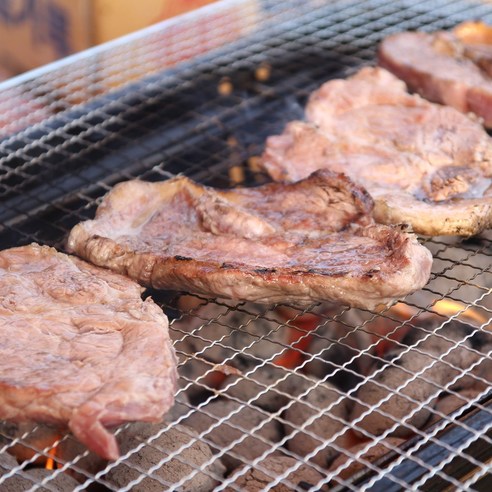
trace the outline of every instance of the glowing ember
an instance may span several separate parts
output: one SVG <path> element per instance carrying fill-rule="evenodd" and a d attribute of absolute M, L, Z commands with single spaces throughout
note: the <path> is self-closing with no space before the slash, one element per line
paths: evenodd
<path fill-rule="evenodd" d="M 301 364 L 303 360 L 303 353 L 307 350 L 312 338 L 308 333 L 318 328 L 320 321 L 320 317 L 313 314 L 306 314 L 298 317 L 294 320 L 289 321 L 289 325 L 295 325 L 289 329 L 287 343 L 290 347 L 273 359 L 273 364 L 287 368 L 295 368 Z M 278 312 L 282 312 L 284 316 L 288 314 L 285 308 L 280 308 Z"/>

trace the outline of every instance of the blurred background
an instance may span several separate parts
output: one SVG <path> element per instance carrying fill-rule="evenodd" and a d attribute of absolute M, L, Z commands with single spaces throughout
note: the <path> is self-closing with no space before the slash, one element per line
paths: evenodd
<path fill-rule="evenodd" d="M 214 2 L 214 0 L 33 0 L 0 0 L 0 81 L 77 52 L 180 14 Z"/>

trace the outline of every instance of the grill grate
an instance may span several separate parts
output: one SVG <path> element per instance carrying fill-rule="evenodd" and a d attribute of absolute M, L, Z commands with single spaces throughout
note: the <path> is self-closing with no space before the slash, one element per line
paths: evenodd
<path fill-rule="evenodd" d="M 490 367 L 492 344 L 488 339 L 492 283 L 490 237 L 487 233 L 468 240 L 421 239 L 435 257 L 430 284 L 393 308 L 377 314 L 338 306 L 315 305 L 302 311 L 290 307 L 232 303 L 173 292 L 149 292 L 171 318 L 171 332 L 179 357 L 180 385 L 177 404 L 163 425 L 128 424 L 115 431 L 127 444 L 119 461 L 101 464 L 69 435 L 54 435 L 41 426 L 0 425 L 0 488 L 16 483 L 17 490 L 287 490 L 489 490 L 491 450 Z M 328 78 L 342 77 L 375 60 L 375 47 L 384 36 L 405 29 L 448 29 L 464 19 L 477 18 L 492 22 L 491 3 L 452 1 L 310 0 L 306 1 L 234 0 L 221 2 L 0 84 L 0 248 L 36 242 L 63 248 L 67 233 L 77 222 L 92 217 L 101 197 L 117 182 L 134 178 L 157 181 L 182 173 L 205 184 L 221 187 L 261 184 L 267 178 L 258 170 L 257 159 L 267 136 L 279 132 L 287 121 L 301 117 L 307 95 Z M 389 413 L 384 403 L 398 396 L 407 407 L 383 432 L 364 425 L 364 418 L 373 412 Z M 369 385 L 388 390 L 383 400 L 374 404 L 361 401 L 361 389 Z M 398 384 L 377 379 L 390 368 L 401 373 Z M 348 401 L 350 408 L 361 406 L 361 415 L 352 420 L 340 410 Z M 291 447 L 294 435 L 310 439 L 311 447 Z M 404 424 L 407 430 L 398 441 L 388 436 Z M 270 469 L 269 459 L 285 455 L 288 460 Z M 258 482 L 239 482 L 254 468 Z M 440 405 L 446 398 L 458 401 L 449 411 Z M 414 416 L 427 412 L 427 424 L 416 424 Z M 440 342 L 442 350 L 436 355 L 427 344 Z M 41 468 L 52 457 L 52 471 Z M 19 457 L 17 462 L 6 460 L 10 452 Z M 416 368 L 407 361 L 423 360 Z"/>

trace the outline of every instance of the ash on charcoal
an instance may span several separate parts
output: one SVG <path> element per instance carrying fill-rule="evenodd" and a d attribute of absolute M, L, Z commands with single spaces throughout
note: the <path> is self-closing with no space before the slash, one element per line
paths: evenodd
<path fill-rule="evenodd" d="M 233 483 L 234 487 L 229 487 L 225 489 L 228 492 L 236 491 L 237 489 L 252 492 L 259 492 L 266 489 L 276 492 L 290 492 L 293 490 L 306 490 L 316 486 L 316 484 L 326 477 L 307 464 L 303 464 L 293 471 L 288 474 L 286 478 L 282 479 L 282 482 L 272 487 L 268 487 L 276 478 L 284 473 L 290 468 L 298 465 L 298 460 L 291 457 L 278 455 L 280 456 L 269 456 L 263 460 L 258 464 L 258 468 L 249 468 L 247 472 L 239 476 Z M 329 490 L 326 486 L 316 489 L 322 491 Z M 266 471 L 258 469 L 260 467 Z"/>
<path fill-rule="evenodd" d="M 384 440 L 373 443 L 369 441 L 365 441 L 347 449 L 347 453 L 343 452 L 335 459 L 330 467 L 330 471 L 335 471 L 341 466 L 346 465 L 337 475 L 340 479 L 346 480 L 356 473 L 364 469 L 367 465 L 362 461 L 373 462 L 402 445 L 406 440 L 394 437 L 389 437 Z M 369 445 L 369 449 L 363 453 L 359 458 L 352 458 L 364 449 Z M 334 482 L 338 481 L 335 478 Z"/>
<path fill-rule="evenodd" d="M 454 299 L 466 304 L 474 303 L 486 294 L 480 304 L 489 309 L 492 308 L 492 296 L 486 292 L 492 287 L 492 276 L 490 268 L 491 259 L 487 249 L 484 250 L 483 245 L 453 237 L 434 237 L 433 241 L 429 241 L 424 244 L 431 252 L 433 256 L 433 271 L 438 274 L 433 276 L 425 288 L 407 297 L 406 301 L 426 309 L 439 299 L 447 298 Z"/>
<path fill-rule="evenodd" d="M 330 335 L 321 335 L 321 337 L 314 337 L 308 349 L 313 357 L 304 367 L 306 372 L 321 379 L 325 379 L 336 386 L 342 388 L 346 391 L 356 386 L 362 380 L 360 362 L 360 349 L 331 341 L 325 337 Z"/>
<path fill-rule="evenodd" d="M 20 462 L 30 460 L 35 456 L 43 452 L 43 450 L 50 448 L 60 437 L 62 432 L 61 430 L 47 425 L 30 422 L 16 423 L 5 421 L 0 422 L 0 440 L 5 444 L 11 443 L 14 439 L 18 439 L 17 443 L 9 446 L 7 451 L 14 456 Z M 42 454 L 33 460 L 33 464 L 43 465 L 46 460 L 46 456 Z"/>
<path fill-rule="evenodd" d="M 206 399 L 208 395 L 222 379 L 216 380 L 213 368 L 214 364 L 189 354 L 183 354 L 178 352 L 178 368 L 179 372 L 178 385 L 186 395 L 188 399 L 192 404 L 196 405 Z"/>
<path fill-rule="evenodd" d="M 469 402 L 477 399 L 478 395 L 482 392 L 480 388 L 469 388 L 458 391 L 456 394 L 446 394 L 440 398 L 438 400 L 435 406 L 434 412 L 429 420 L 426 424 L 426 427 L 430 427 L 442 419 L 440 414 L 444 414 L 446 416 L 451 414 Z"/>
<path fill-rule="evenodd" d="M 366 381 L 358 390 L 357 397 L 363 403 L 355 402 L 351 415 L 352 420 L 363 419 L 353 423 L 358 428 L 366 432 L 361 435 L 379 435 L 396 425 L 393 434 L 401 437 L 408 436 L 413 432 L 410 426 L 422 427 L 429 418 L 432 406 L 437 399 L 440 389 L 436 383 L 413 376 L 420 370 L 432 362 L 432 357 L 418 353 L 410 353 L 398 360 L 398 365 L 389 365 Z M 420 402 L 432 399 L 425 407 Z"/>
<path fill-rule="evenodd" d="M 211 304 L 200 306 L 192 316 L 185 315 L 173 324 L 172 336 L 176 350 L 185 354 L 197 354 L 201 358 L 216 363 L 221 363 L 225 362 L 241 370 L 257 364 L 259 360 L 270 360 L 288 345 L 291 328 L 285 325 L 281 316 L 263 305 L 251 303 L 245 303 L 239 306 Z"/>
<path fill-rule="evenodd" d="M 132 492 L 160 492 L 165 489 L 167 484 L 177 483 L 189 475 L 194 475 L 186 480 L 179 490 L 194 492 L 206 492 L 218 485 L 226 470 L 219 460 L 215 460 L 202 471 L 195 472 L 213 457 L 212 452 L 206 444 L 198 440 L 195 432 L 190 428 L 179 424 L 160 434 L 158 433 L 164 428 L 158 424 L 135 423 L 118 435 L 118 440 L 122 454 L 135 449 L 143 443 L 151 441 L 117 465 L 111 468 L 104 478 L 110 483 L 117 487 L 123 487 L 142 476 L 138 469 L 146 471 L 183 447 L 185 447 L 178 455 L 165 462 L 162 466 L 131 488 Z M 158 438 L 150 439 L 158 434 Z"/>
<path fill-rule="evenodd" d="M 95 453 L 88 451 L 86 447 L 73 437 L 69 435 L 60 442 L 56 450 L 56 455 L 60 462 L 64 463 L 68 462 L 73 463 L 65 472 L 78 482 L 83 483 L 89 477 L 94 475 L 106 467 L 108 462 Z"/>
<path fill-rule="evenodd" d="M 181 417 L 188 413 L 190 409 L 190 404 L 189 399 L 187 395 L 184 391 L 180 391 L 176 394 L 174 404 L 164 417 L 166 422 L 170 422 L 177 421 Z"/>
<path fill-rule="evenodd" d="M 424 376 L 441 383 L 442 387 L 457 388 L 462 388 L 473 383 L 468 374 L 460 375 L 463 371 L 467 372 L 480 358 L 477 348 L 488 339 L 487 334 L 478 332 L 471 326 L 454 320 L 441 326 L 436 326 L 435 320 L 429 320 L 425 323 L 421 323 L 418 330 L 413 330 L 402 340 L 402 344 L 411 346 L 413 350 L 430 355 L 439 360 L 434 362 L 433 366 L 425 371 Z"/>
<path fill-rule="evenodd" d="M 408 346 L 418 344 L 423 349 L 433 351 L 438 351 L 442 350 L 443 338 L 446 338 L 452 341 L 460 342 L 466 339 L 466 345 L 475 349 L 479 349 L 485 345 L 492 343 L 492 333 L 486 331 L 482 331 L 471 325 L 464 323 L 459 320 L 453 320 L 440 326 L 437 317 L 427 317 L 416 321 L 417 326 L 415 330 L 409 331 L 402 340 L 402 344 Z"/>
<path fill-rule="evenodd" d="M 55 492 L 65 492 L 73 490 L 79 484 L 74 478 L 64 473 L 58 473 L 55 477 L 52 471 L 41 468 L 37 468 L 26 471 L 26 477 L 30 478 L 25 480 L 24 485 L 20 480 L 18 483 L 17 479 L 22 478 L 17 476 L 11 478 L 13 486 L 15 478 L 15 488 L 11 488 L 12 492 L 18 492 L 21 490 L 28 490 L 21 487 L 28 486 L 28 479 L 29 481 L 29 487 L 32 487 L 33 482 L 37 484 L 49 477 L 54 476 L 52 480 L 46 481 L 46 486 L 41 486 L 36 490 Z M 9 489 L 2 489 L 2 492 L 7 492 L 10 490 Z M 5 484 L 9 485 L 8 480 Z"/>
<path fill-rule="evenodd" d="M 463 379 L 464 380 L 469 379 L 464 387 L 468 387 L 475 388 L 481 391 L 488 389 L 492 384 L 492 344 L 486 344 L 479 349 L 481 355 L 479 363 L 473 367 Z"/>
<path fill-rule="evenodd" d="M 2 423 L 1 427 L 3 439 L 7 441 L 23 436 L 20 443 L 8 448 L 8 452 L 14 455 L 19 462 L 30 460 L 34 455 L 44 449 L 49 447 L 60 438 L 60 431 L 44 425 L 27 423 L 18 424 Z M 106 467 L 107 462 L 95 453 L 88 451 L 86 447 L 70 435 L 66 435 L 58 444 L 56 448 L 56 457 L 63 463 L 74 463 L 64 473 L 82 484 L 88 477 L 93 476 Z M 183 392 L 179 392 L 176 397 L 174 405 L 165 417 L 167 423 L 178 419 L 189 410 L 189 403 L 187 397 Z M 43 455 L 33 462 L 41 465 L 45 463 L 47 457 Z M 126 433 L 126 429 L 122 429 L 121 433 Z M 127 424 L 127 427 L 135 424 Z"/>
<path fill-rule="evenodd" d="M 438 327 L 435 320 L 423 320 L 420 326 L 410 332 L 402 341 L 402 350 L 391 352 L 391 362 L 383 366 L 360 387 L 356 397 L 361 401 L 355 403 L 352 413 L 352 420 L 361 418 L 360 422 L 354 423 L 361 429 L 373 435 L 379 435 L 394 427 L 392 435 L 406 437 L 413 433 L 413 427 L 422 428 L 431 416 L 433 407 L 444 388 L 455 389 L 470 383 L 470 378 L 467 374 L 463 375 L 480 358 L 479 354 L 471 348 L 470 327 L 459 322 L 454 322 Z M 405 343 L 410 346 L 410 350 L 404 348 Z"/>
<path fill-rule="evenodd" d="M 265 360 L 271 360 L 286 348 L 292 329 L 284 325 L 280 315 L 274 311 L 270 312 L 264 305 L 245 303 L 239 306 L 224 304 L 205 304 L 193 305 L 197 301 L 193 299 L 190 305 L 190 296 L 183 296 L 182 304 L 191 309 L 172 325 L 171 335 L 179 358 L 180 385 L 186 392 L 192 403 L 197 404 L 204 400 L 221 385 L 225 376 L 214 370 L 214 366 L 225 364 L 240 371 L 247 372 Z"/>
<path fill-rule="evenodd" d="M 369 371 L 372 364 L 375 347 L 371 345 L 376 340 L 372 333 L 383 335 L 395 329 L 397 323 L 369 312 L 357 309 L 348 309 L 340 314 L 339 309 L 327 305 L 322 308 L 324 322 L 319 325 L 312 333 L 312 338 L 307 350 L 312 355 L 303 366 L 305 372 L 331 383 L 344 391 L 348 391 L 356 386 Z"/>
<path fill-rule="evenodd" d="M 236 468 L 244 463 L 249 462 L 271 449 L 274 443 L 279 441 L 281 437 L 281 431 L 280 424 L 264 411 L 251 406 L 245 406 L 233 400 L 219 399 L 209 403 L 183 421 L 199 433 L 207 432 L 203 438 L 212 442 L 217 453 L 237 440 L 247 436 L 236 444 L 222 456 L 222 460 L 229 470 Z M 257 426 L 261 426 L 253 432 Z M 257 437 L 261 436 L 263 440 Z"/>
<path fill-rule="evenodd" d="M 304 344 L 304 363 L 301 359 L 303 371 L 316 377 L 325 380 L 346 391 L 355 386 L 360 379 L 360 374 L 364 374 L 370 362 L 370 357 L 365 350 L 370 344 L 370 336 L 362 330 L 357 330 L 349 327 L 359 325 L 365 312 L 355 309 L 348 309 L 340 312 L 340 308 L 329 303 L 324 303 L 307 313 L 301 313 L 294 309 L 282 306 L 279 310 L 280 314 L 299 330 L 299 334 L 304 333 L 301 339 L 309 342 Z"/>
<path fill-rule="evenodd" d="M 15 468 L 18 464 L 17 460 L 11 455 L 7 453 L 4 452 L 0 454 L 0 467 L 2 471 L 2 474 L 6 473 Z"/>
<path fill-rule="evenodd" d="M 305 380 L 304 385 L 304 390 L 308 390 L 307 394 L 304 394 L 295 401 L 284 411 L 285 425 L 285 432 L 287 436 L 291 436 L 287 443 L 288 449 L 303 457 L 307 456 L 319 447 L 321 448 L 310 460 L 322 467 L 327 467 L 338 452 L 332 445 L 343 446 L 345 439 L 343 431 L 348 422 L 348 413 L 347 400 L 336 387 L 328 383 L 318 381 L 318 385 L 313 388 L 313 381 Z M 314 421 L 306 426 L 305 425 L 315 414 Z M 296 432 L 295 429 L 304 426 L 304 431 Z M 334 437 L 338 432 L 342 432 L 338 438 Z M 298 387 L 299 395 L 302 387 Z"/>
<path fill-rule="evenodd" d="M 27 470 L 23 470 L 8 478 L 0 484 L 0 490 L 3 492 L 17 492 L 31 489 L 35 485 L 50 477 L 54 477 L 46 481 L 46 485 L 35 489 L 40 491 L 65 492 L 74 489 L 78 484 L 73 478 L 64 473 L 57 473 L 55 476 L 53 471 L 40 468 L 34 468 Z M 16 459 L 12 456 L 3 452 L 0 456 L 0 470 L 3 476 L 18 465 Z"/>
<path fill-rule="evenodd" d="M 221 395 L 232 397 L 252 405 L 257 406 L 271 412 L 276 412 L 288 403 L 289 398 L 289 394 L 285 392 L 283 382 L 285 377 L 288 373 L 285 368 L 278 367 L 272 364 L 265 364 L 249 371 L 243 376 L 239 376 L 233 375 L 226 378 L 220 389 Z"/>

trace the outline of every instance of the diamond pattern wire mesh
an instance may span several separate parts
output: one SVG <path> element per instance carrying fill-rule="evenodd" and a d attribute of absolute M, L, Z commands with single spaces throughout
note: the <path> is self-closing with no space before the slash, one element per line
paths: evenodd
<path fill-rule="evenodd" d="M 172 335 L 179 358 L 180 386 L 175 407 L 162 425 L 129 424 L 116 430 L 123 451 L 119 461 L 103 464 L 68 435 L 54 434 L 42 426 L 15 426 L 6 422 L 0 426 L 0 486 L 19 490 L 328 490 L 488 490 L 492 419 L 488 405 L 492 344 L 488 339 L 492 286 L 490 236 L 467 239 L 420 238 L 435 256 L 430 284 L 394 307 L 378 313 L 320 304 L 307 309 L 228 302 L 172 292 L 148 292 L 170 317 Z M 238 0 L 221 2 L 0 85 L 0 248 L 37 242 L 63 249 L 67 233 L 77 222 L 92 217 L 102 196 L 117 182 L 134 178 L 158 181 L 183 173 L 202 183 L 219 187 L 248 186 L 267 181 L 257 164 L 266 136 L 280 132 L 287 121 L 301 117 L 307 95 L 326 79 L 345 76 L 366 64 L 374 64 L 377 42 L 392 32 L 411 29 L 446 29 L 463 20 L 479 18 L 492 23 L 492 4 L 448 1 L 269 1 Z M 372 384 L 373 392 L 385 389 L 377 403 L 361 399 L 362 390 Z M 383 429 L 363 423 L 377 413 L 387 423 Z M 396 381 L 380 378 L 390 370 L 399 375 Z M 54 458 L 53 471 L 41 468 L 49 457 Z"/>

